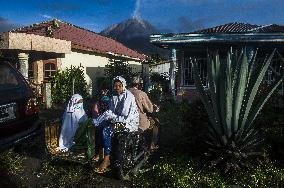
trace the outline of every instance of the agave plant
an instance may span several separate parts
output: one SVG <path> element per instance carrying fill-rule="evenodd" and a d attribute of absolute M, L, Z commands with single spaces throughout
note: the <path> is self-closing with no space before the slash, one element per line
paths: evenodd
<path fill-rule="evenodd" d="M 208 62 L 207 67 L 209 86 L 208 91 L 204 88 L 199 74 L 197 61 L 193 61 L 194 79 L 201 96 L 202 101 L 208 114 L 210 122 L 209 125 L 209 137 L 208 142 L 209 146 L 208 155 L 215 158 L 211 161 L 213 165 L 220 165 L 224 166 L 226 170 L 238 169 L 245 160 L 250 156 L 259 155 L 262 153 L 258 146 L 260 145 L 262 138 L 254 127 L 253 123 L 265 103 L 281 83 L 284 78 L 283 70 L 277 77 L 274 83 L 270 85 L 268 89 L 259 93 L 260 86 L 270 65 L 272 59 L 276 52 L 275 50 L 261 62 L 256 62 L 257 49 L 249 60 L 245 47 L 239 54 L 231 48 L 228 52 L 226 59 L 224 61 L 220 59 L 218 52 L 208 53 Z"/>

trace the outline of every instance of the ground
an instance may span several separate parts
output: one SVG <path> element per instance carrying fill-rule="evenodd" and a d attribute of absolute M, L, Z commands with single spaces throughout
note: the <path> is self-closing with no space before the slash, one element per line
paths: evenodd
<path fill-rule="evenodd" d="M 44 141 L 45 141 L 44 134 L 42 133 L 36 137 L 20 145 L 16 146 L 5 152 L 1 154 L 0 164 L 3 168 L 0 168 L 0 187 L 56 187 L 59 185 L 65 186 L 65 184 L 60 184 L 54 185 L 51 181 L 56 181 L 55 174 L 52 173 L 59 173 L 53 169 L 54 164 L 50 163 L 49 156 L 46 149 Z M 86 175 L 86 181 L 80 181 L 80 185 L 77 184 L 70 187 L 129 187 L 128 183 L 119 180 L 115 178 L 111 175 L 101 176 L 91 172 Z M 63 108 L 58 108 L 56 109 L 46 110 L 42 110 L 40 114 L 40 118 L 44 125 L 49 121 L 61 118 L 63 113 Z M 84 167 L 84 171 L 85 170 L 93 171 L 90 167 Z M 75 168 L 79 168 L 76 164 L 69 164 Z M 9 163 L 9 167 L 5 168 L 5 164 Z M 66 176 L 70 176 L 75 175 L 70 173 Z M 66 169 L 69 167 L 67 165 Z M 71 185 L 66 185 L 69 187 Z"/>

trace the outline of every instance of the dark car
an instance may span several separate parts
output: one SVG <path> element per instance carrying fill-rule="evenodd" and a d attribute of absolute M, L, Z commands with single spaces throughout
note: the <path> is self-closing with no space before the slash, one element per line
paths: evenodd
<path fill-rule="evenodd" d="M 20 72 L 15 69 L 10 63 L 6 61 L 0 60 L 0 152 L 35 135 L 40 132 L 41 123 L 40 123 L 38 114 L 39 108 L 36 100 L 30 87 L 25 79 Z"/>

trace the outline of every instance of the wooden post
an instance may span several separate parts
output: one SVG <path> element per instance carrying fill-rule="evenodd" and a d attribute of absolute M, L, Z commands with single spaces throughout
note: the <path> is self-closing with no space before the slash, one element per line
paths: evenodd
<path fill-rule="evenodd" d="M 170 65 L 170 71 L 169 69 L 170 77 L 170 87 L 173 98 L 176 99 L 176 94 L 175 79 L 176 63 L 177 59 L 176 61 L 176 49 L 172 49 L 172 53 Z"/>

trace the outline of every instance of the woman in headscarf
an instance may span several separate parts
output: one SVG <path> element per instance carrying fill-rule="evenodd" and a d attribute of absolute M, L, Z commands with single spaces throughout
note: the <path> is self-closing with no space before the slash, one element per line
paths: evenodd
<path fill-rule="evenodd" d="M 139 119 L 139 115 L 134 95 L 126 89 L 126 82 L 124 78 L 120 76 L 118 76 L 113 79 L 112 83 L 113 89 L 113 95 L 110 100 L 110 105 L 108 110 L 98 118 L 94 120 L 94 124 L 97 125 L 103 126 L 103 144 L 105 155 L 103 161 L 99 166 L 98 173 L 104 173 L 107 168 L 110 164 L 110 158 L 109 160 L 111 149 L 111 140 L 114 130 L 110 123 L 114 123 L 118 122 L 125 123 L 127 129 L 131 132 L 138 131 Z"/>
<path fill-rule="evenodd" d="M 60 135 L 59 140 L 59 146 L 57 149 L 61 151 L 68 151 L 74 143 L 73 139 L 76 131 L 78 127 L 78 123 L 79 123 L 86 120 L 87 118 L 86 114 L 83 107 L 83 100 L 82 96 L 78 94 L 74 94 L 69 101 L 66 109 L 63 116 L 63 121 Z"/>

